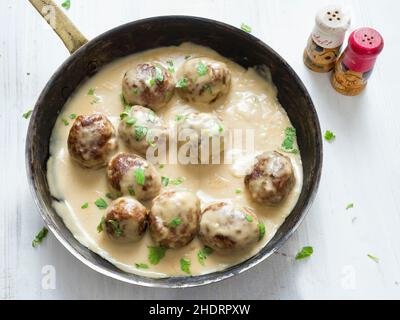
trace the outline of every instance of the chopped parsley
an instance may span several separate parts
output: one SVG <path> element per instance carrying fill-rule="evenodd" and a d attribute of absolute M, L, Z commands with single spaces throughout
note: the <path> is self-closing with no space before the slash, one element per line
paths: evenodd
<path fill-rule="evenodd" d="M 69 124 L 68 120 L 67 120 L 63 118 L 62 121 L 65 126 L 68 126 Z"/>
<path fill-rule="evenodd" d="M 147 127 L 143 126 L 135 126 L 135 140 L 139 142 L 140 141 L 147 135 L 148 129 Z"/>
<path fill-rule="evenodd" d="M 175 71 L 174 64 L 172 60 L 169 60 L 165 62 L 168 64 L 168 70 L 170 73 L 174 73 Z"/>
<path fill-rule="evenodd" d="M 127 118 L 125 122 L 128 126 L 131 126 L 135 124 L 137 120 L 135 118 L 131 117 L 129 118 Z"/>
<path fill-rule="evenodd" d="M 178 185 L 182 184 L 185 180 L 185 178 L 184 177 L 180 177 L 176 179 L 171 179 L 170 178 L 169 183 L 173 185 Z"/>
<path fill-rule="evenodd" d="M 149 263 L 153 265 L 157 265 L 160 261 L 165 255 L 167 249 L 163 247 L 150 246 L 148 247 L 149 251 L 148 256 Z"/>
<path fill-rule="evenodd" d="M 224 131 L 224 127 L 219 123 L 218 122 L 219 132 L 219 133 L 223 133 Z"/>
<path fill-rule="evenodd" d="M 377 263 L 379 263 L 379 258 L 374 256 L 370 254 L 367 254 L 368 257 L 372 260 Z"/>
<path fill-rule="evenodd" d="M 100 221 L 100 222 L 97 226 L 97 232 L 100 233 L 102 232 L 104 228 L 105 220 L 104 216 L 103 216 Z"/>
<path fill-rule="evenodd" d="M 116 236 L 118 238 L 122 236 L 123 232 L 118 221 L 114 220 L 109 220 L 106 222 L 112 225 L 110 226 L 112 226 Z"/>
<path fill-rule="evenodd" d="M 252 28 L 248 25 L 244 23 L 241 24 L 241 29 L 246 32 L 249 33 L 253 32 L 252 31 Z"/>
<path fill-rule="evenodd" d="M 81 207 L 83 209 L 87 209 L 89 207 L 89 203 L 88 202 L 84 203 Z"/>
<path fill-rule="evenodd" d="M 253 222 L 253 217 L 252 216 L 247 214 L 246 217 L 245 217 L 248 222 Z"/>
<path fill-rule="evenodd" d="M 200 264 L 204 266 L 205 265 L 205 261 L 209 255 L 211 255 L 213 253 L 213 249 L 207 246 L 204 247 L 204 248 L 198 251 L 197 255 L 198 261 Z"/>
<path fill-rule="evenodd" d="M 186 259 L 182 259 L 184 258 L 180 259 L 180 262 L 181 270 L 186 273 L 190 275 L 191 274 L 190 270 L 190 266 L 191 264 L 190 260 Z"/>
<path fill-rule="evenodd" d="M 333 141 L 334 139 L 335 141 L 336 136 L 332 131 L 328 130 L 327 129 L 324 135 L 325 140 L 329 142 Z"/>
<path fill-rule="evenodd" d="M 160 67 L 156 66 L 155 68 L 156 72 L 156 80 L 159 82 L 163 82 L 164 80 L 164 76 L 162 71 Z"/>
<path fill-rule="evenodd" d="M 69 10 L 71 6 L 71 2 L 70 0 L 66 0 L 60 5 L 67 10 Z"/>
<path fill-rule="evenodd" d="M 131 196 L 135 196 L 136 195 L 135 192 L 134 188 L 129 188 L 128 191 Z"/>
<path fill-rule="evenodd" d="M 106 209 L 108 206 L 107 202 L 102 198 L 100 198 L 95 201 L 95 205 L 100 209 Z"/>
<path fill-rule="evenodd" d="M 48 233 L 48 229 L 45 227 L 43 227 L 42 230 L 39 231 L 32 242 L 32 247 L 36 248 L 37 246 L 41 244 L 44 238 L 46 238 L 46 237 Z"/>
<path fill-rule="evenodd" d="M 137 269 L 149 269 L 149 266 L 147 264 L 143 263 L 136 263 L 135 266 Z"/>
<path fill-rule="evenodd" d="M 162 176 L 161 179 L 162 186 L 163 184 L 166 188 L 168 186 L 170 179 L 167 177 Z"/>
<path fill-rule="evenodd" d="M 23 118 L 28 119 L 29 119 L 31 115 L 33 112 L 33 110 L 29 110 L 27 111 L 23 114 Z"/>
<path fill-rule="evenodd" d="M 75 113 L 71 114 L 70 114 L 69 118 L 72 120 L 76 119 L 77 115 L 78 114 L 73 114 Z"/>
<path fill-rule="evenodd" d="M 265 230 L 265 225 L 264 223 L 260 223 L 258 224 L 259 234 L 259 241 L 262 240 L 265 235 L 266 229 Z"/>
<path fill-rule="evenodd" d="M 350 209 L 354 207 L 354 204 L 353 203 L 349 203 L 346 207 L 346 210 Z"/>
<path fill-rule="evenodd" d="M 295 128 L 291 127 L 287 127 L 285 130 L 285 137 L 283 142 L 281 146 L 282 151 L 289 153 L 293 153 L 296 154 L 299 152 L 298 150 L 294 148 L 294 145 L 296 137 L 296 132 Z"/>
<path fill-rule="evenodd" d="M 122 120 L 128 117 L 129 117 L 131 109 L 131 106 L 127 105 L 126 105 L 123 112 L 120 115 L 120 119 Z"/>
<path fill-rule="evenodd" d="M 207 74 L 208 70 L 207 64 L 206 66 L 203 62 L 200 62 L 197 66 L 197 73 L 199 76 L 203 76 Z"/>
<path fill-rule="evenodd" d="M 179 226 L 182 222 L 180 218 L 178 217 L 177 217 L 172 220 L 170 222 L 168 225 L 170 228 L 175 228 Z"/>
<path fill-rule="evenodd" d="M 187 119 L 187 115 L 176 115 L 175 119 L 177 122 Z"/>
<path fill-rule="evenodd" d="M 159 167 L 159 169 L 162 169 L 166 166 L 164 164 L 160 164 Z"/>
<path fill-rule="evenodd" d="M 300 260 L 311 256 L 313 253 L 313 247 L 309 246 L 304 246 L 301 251 L 298 252 L 295 258 L 296 260 Z"/>
<path fill-rule="evenodd" d="M 189 79 L 185 77 L 181 79 L 177 82 L 176 87 L 177 88 L 184 88 L 188 87 L 189 81 Z"/>
<path fill-rule="evenodd" d="M 94 96 L 95 93 L 95 89 L 93 88 L 89 88 L 87 95 L 90 96 Z"/>
<path fill-rule="evenodd" d="M 241 194 L 242 192 L 243 191 L 239 188 L 238 188 L 236 189 L 235 190 L 235 194 Z"/>
<path fill-rule="evenodd" d="M 145 176 L 144 169 L 142 168 L 136 168 L 134 172 L 136 183 L 141 186 L 144 186 L 145 182 Z"/>
<path fill-rule="evenodd" d="M 152 87 L 155 85 L 155 81 L 152 77 L 150 80 L 149 78 L 149 86 Z"/>

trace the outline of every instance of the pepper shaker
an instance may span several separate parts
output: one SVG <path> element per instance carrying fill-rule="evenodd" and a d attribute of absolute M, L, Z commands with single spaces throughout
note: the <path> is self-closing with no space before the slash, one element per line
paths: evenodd
<path fill-rule="evenodd" d="M 308 40 L 307 46 L 304 51 L 303 58 L 304 64 L 313 71 L 320 72 L 327 72 L 333 69 L 337 58 L 344 40 L 345 34 L 350 25 L 350 15 L 341 7 L 337 5 L 330 5 L 319 10 L 316 15 L 314 28 Z"/>
<path fill-rule="evenodd" d="M 348 45 L 344 52 L 341 55 L 336 63 L 334 71 L 331 78 L 331 82 L 336 91 L 342 94 L 352 96 L 359 94 L 364 89 L 371 74 L 375 63 L 378 56 L 383 49 L 384 45 L 383 39 L 379 32 L 371 28 L 359 28 L 352 32 L 349 38 Z"/>

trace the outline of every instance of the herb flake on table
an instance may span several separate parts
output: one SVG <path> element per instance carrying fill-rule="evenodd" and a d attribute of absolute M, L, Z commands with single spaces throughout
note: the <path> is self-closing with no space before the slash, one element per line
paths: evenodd
<path fill-rule="evenodd" d="M 48 233 L 48 229 L 45 227 L 43 227 L 42 230 L 39 231 L 32 242 L 32 247 L 37 248 L 35 247 L 39 246 L 46 237 Z"/>
<path fill-rule="evenodd" d="M 134 170 L 135 179 L 136 183 L 141 186 L 144 186 L 145 182 L 145 176 L 144 169 L 142 168 L 138 168 Z"/>
<path fill-rule="evenodd" d="M 258 239 L 259 241 L 263 239 L 265 235 L 266 230 L 265 225 L 264 223 L 260 223 L 258 224 L 259 234 L 259 239 Z"/>
<path fill-rule="evenodd" d="M 95 201 L 95 205 L 100 209 L 106 209 L 108 206 L 107 202 L 102 198 L 100 198 Z"/>
<path fill-rule="evenodd" d="M 213 249 L 207 246 L 206 245 L 203 249 L 199 250 L 197 254 L 198 262 L 203 266 L 205 265 L 205 261 L 209 255 L 211 255 L 213 253 Z"/>
<path fill-rule="evenodd" d="M 333 142 L 331 141 L 335 140 L 336 136 L 332 131 L 328 130 L 327 129 L 324 135 L 325 140 L 329 142 Z"/>
<path fill-rule="evenodd" d="M 186 259 L 182 259 L 184 258 L 180 259 L 180 262 L 181 270 L 186 273 L 190 275 L 191 274 L 190 269 L 191 264 L 190 260 Z"/>
<path fill-rule="evenodd" d="M 253 32 L 252 31 L 252 28 L 248 25 L 244 23 L 241 23 L 241 29 L 246 32 L 249 33 Z"/>
<path fill-rule="evenodd" d="M 310 257 L 313 253 L 313 247 L 309 246 L 304 246 L 301 251 L 298 252 L 295 258 L 297 260 L 305 259 L 306 258 Z"/>
<path fill-rule="evenodd" d="M 69 10 L 71 6 L 71 0 L 65 0 L 61 5 L 64 9 Z"/>
<path fill-rule="evenodd" d="M 182 222 L 180 218 L 181 217 L 177 217 L 173 219 L 169 222 L 168 226 L 171 228 L 175 228 L 179 226 Z"/>
<path fill-rule="evenodd" d="M 379 258 L 370 254 L 367 254 L 367 257 L 374 261 L 375 263 L 379 263 Z"/>
<path fill-rule="evenodd" d="M 167 249 L 163 247 L 153 246 L 149 246 L 148 249 L 149 249 L 148 258 L 149 262 L 153 265 L 157 265 L 160 261 L 165 255 Z"/>
<path fill-rule="evenodd" d="M 23 114 L 23 118 L 28 119 L 29 119 L 31 115 L 33 112 L 33 110 L 29 109 L 31 110 L 29 110 L 24 113 Z"/>
<path fill-rule="evenodd" d="M 149 269 L 149 266 L 147 264 L 143 263 L 136 263 L 135 266 L 137 269 Z"/>
<path fill-rule="evenodd" d="M 346 210 L 353 208 L 354 208 L 354 204 L 353 203 L 349 203 L 346 207 Z"/>
<path fill-rule="evenodd" d="M 295 128 L 291 127 L 287 127 L 284 132 L 285 136 L 281 146 L 281 150 L 287 153 L 292 153 L 297 154 L 299 153 L 298 149 L 294 148 L 295 138 L 296 140 L 296 132 Z"/>

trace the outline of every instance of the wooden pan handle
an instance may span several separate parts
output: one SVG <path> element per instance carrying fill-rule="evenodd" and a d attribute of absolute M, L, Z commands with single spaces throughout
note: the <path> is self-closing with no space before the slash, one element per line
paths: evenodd
<path fill-rule="evenodd" d="M 61 39 L 71 54 L 73 53 L 82 46 L 88 41 L 68 18 L 52 0 L 29 0 L 29 1 L 49 24 Z"/>

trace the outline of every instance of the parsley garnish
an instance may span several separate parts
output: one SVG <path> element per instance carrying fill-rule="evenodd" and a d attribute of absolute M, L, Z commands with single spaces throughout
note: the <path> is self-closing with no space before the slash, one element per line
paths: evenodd
<path fill-rule="evenodd" d="M 324 135 L 325 140 L 329 142 L 333 141 L 336 137 L 334 133 L 332 131 L 328 130 L 327 129 Z"/>
<path fill-rule="evenodd" d="M 301 251 L 297 253 L 296 257 L 295 258 L 296 260 L 300 260 L 311 256 L 313 253 L 313 247 L 309 246 L 305 246 L 307 247 L 303 247 Z"/>
<path fill-rule="evenodd" d="M 162 71 L 161 68 L 156 66 L 155 68 L 156 72 L 156 80 L 159 82 L 163 82 L 164 80 L 164 76 Z"/>
<path fill-rule="evenodd" d="M 69 124 L 68 120 L 67 120 L 63 118 L 62 121 L 65 126 L 68 126 Z"/>
<path fill-rule="evenodd" d="M 81 207 L 83 209 L 87 209 L 89 207 L 89 203 L 88 202 L 84 203 Z"/>
<path fill-rule="evenodd" d="M 131 126 L 135 124 L 137 120 L 135 118 L 131 117 L 129 118 L 127 118 L 125 122 L 128 126 Z"/>
<path fill-rule="evenodd" d="M 175 119 L 177 122 L 181 121 L 185 119 L 187 119 L 187 115 L 176 115 Z"/>
<path fill-rule="evenodd" d="M 135 192 L 134 188 L 129 188 L 128 191 L 131 196 L 135 196 Z"/>
<path fill-rule="evenodd" d="M 135 266 L 136 268 L 141 269 L 149 269 L 149 266 L 147 264 L 143 263 L 136 263 Z"/>
<path fill-rule="evenodd" d="M 207 74 L 208 70 L 207 64 L 206 66 L 203 62 L 200 62 L 197 67 L 197 73 L 199 76 L 203 76 Z"/>
<path fill-rule="evenodd" d="M 253 32 L 252 31 L 252 28 L 248 25 L 244 23 L 241 24 L 241 29 L 246 32 L 249 33 Z"/>
<path fill-rule="evenodd" d="M 153 265 L 155 265 L 159 263 L 160 261 L 165 255 L 167 249 L 163 247 L 161 247 L 149 246 L 148 249 L 149 249 L 148 258 L 149 262 Z"/>
<path fill-rule="evenodd" d="M 189 83 L 189 79 L 185 77 L 185 78 L 180 79 L 177 83 L 176 86 L 176 88 L 185 88 L 187 87 Z"/>
<path fill-rule="evenodd" d="M 374 261 L 374 262 L 379 263 L 379 258 L 374 256 L 370 254 L 367 254 L 368 257 Z"/>
<path fill-rule="evenodd" d="M 163 184 L 166 188 L 168 186 L 169 182 L 170 179 L 167 177 L 162 176 L 161 179 L 162 186 Z"/>
<path fill-rule="evenodd" d="M 262 240 L 265 235 L 266 229 L 265 230 L 265 225 L 264 223 L 260 223 L 258 224 L 259 234 L 259 241 Z"/>
<path fill-rule="evenodd" d="M 100 209 L 106 209 L 108 206 L 107 202 L 102 198 L 100 198 L 95 201 L 95 205 Z"/>
<path fill-rule="evenodd" d="M 155 80 L 153 79 L 149 79 L 149 86 L 152 87 L 155 85 Z"/>
<path fill-rule="evenodd" d="M 205 261 L 209 255 L 211 255 L 213 253 L 213 249 L 207 246 L 204 247 L 204 248 L 198 251 L 197 255 L 199 263 L 204 266 L 205 265 Z"/>
<path fill-rule="evenodd" d="M 253 222 L 253 217 L 252 216 L 247 214 L 246 217 L 245 217 L 248 222 Z"/>
<path fill-rule="evenodd" d="M 116 237 L 118 237 L 118 238 L 122 236 L 123 232 L 118 221 L 114 220 L 108 220 L 107 223 L 111 224 L 114 230 Z"/>
<path fill-rule="evenodd" d="M 190 260 L 186 259 L 182 259 L 184 258 L 180 259 L 180 262 L 181 270 L 186 273 L 190 275 L 191 274 L 190 270 L 190 266 L 191 264 Z"/>
<path fill-rule="evenodd" d="M 168 64 L 168 70 L 170 73 L 174 73 L 175 71 L 174 64 L 172 60 L 169 60 L 165 62 Z"/>
<path fill-rule="evenodd" d="M 142 168 L 136 168 L 134 172 L 136 183 L 141 186 L 144 186 L 145 182 L 145 176 L 144 169 Z"/>
<path fill-rule="evenodd" d="M 95 92 L 95 89 L 93 88 L 89 88 L 87 95 L 92 96 L 94 96 Z"/>
<path fill-rule="evenodd" d="M 32 247 L 36 248 L 38 245 L 42 243 L 43 239 L 47 236 L 48 232 L 48 229 L 45 227 L 43 227 L 38 233 L 35 237 L 35 238 L 32 242 Z"/>
<path fill-rule="evenodd" d="M 182 184 L 185 180 L 185 178 L 184 177 L 180 177 L 176 179 L 171 179 L 170 178 L 169 183 L 173 185 L 178 185 Z"/>
<path fill-rule="evenodd" d="M 103 229 L 105 223 L 105 219 L 106 218 L 102 217 L 99 224 L 97 226 L 97 232 L 100 233 L 104 230 Z"/>
<path fill-rule="evenodd" d="M 166 166 L 164 164 L 160 164 L 159 167 L 159 169 L 162 169 Z"/>
<path fill-rule="evenodd" d="M 70 114 L 69 118 L 72 120 L 76 119 L 77 115 L 78 114 Z"/>
<path fill-rule="evenodd" d="M 69 10 L 71 6 L 71 2 L 70 0 L 66 0 L 60 5 L 67 10 Z"/>
<path fill-rule="evenodd" d="M 23 114 L 23 118 L 28 119 L 29 119 L 31 115 L 33 112 L 33 110 L 29 110 Z"/>
<path fill-rule="evenodd" d="M 167 225 L 172 228 L 176 228 L 178 226 L 182 223 L 181 219 L 178 217 L 177 217 L 170 221 L 171 222 Z"/>
<path fill-rule="evenodd" d="M 126 105 L 123 112 L 120 115 L 120 119 L 122 120 L 127 117 L 129 117 L 131 109 L 131 106 L 127 105 Z"/>
<path fill-rule="evenodd" d="M 296 137 L 296 132 L 295 128 L 291 127 L 287 127 L 285 130 L 285 137 L 283 142 L 281 146 L 282 151 L 289 153 L 293 153 L 296 154 L 299 152 L 298 150 L 294 148 L 294 144 Z"/>
<path fill-rule="evenodd" d="M 354 204 L 353 203 L 349 203 L 346 207 L 346 210 L 350 209 L 354 207 Z"/>
<path fill-rule="evenodd" d="M 241 194 L 242 192 L 243 191 L 239 188 L 238 188 L 236 189 L 235 190 L 235 194 Z"/>
<path fill-rule="evenodd" d="M 135 126 L 135 137 L 136 141 L 139 141 L 143 139 L 147 134 L 148 130 L 148 128 L 144 126 Z"/>

